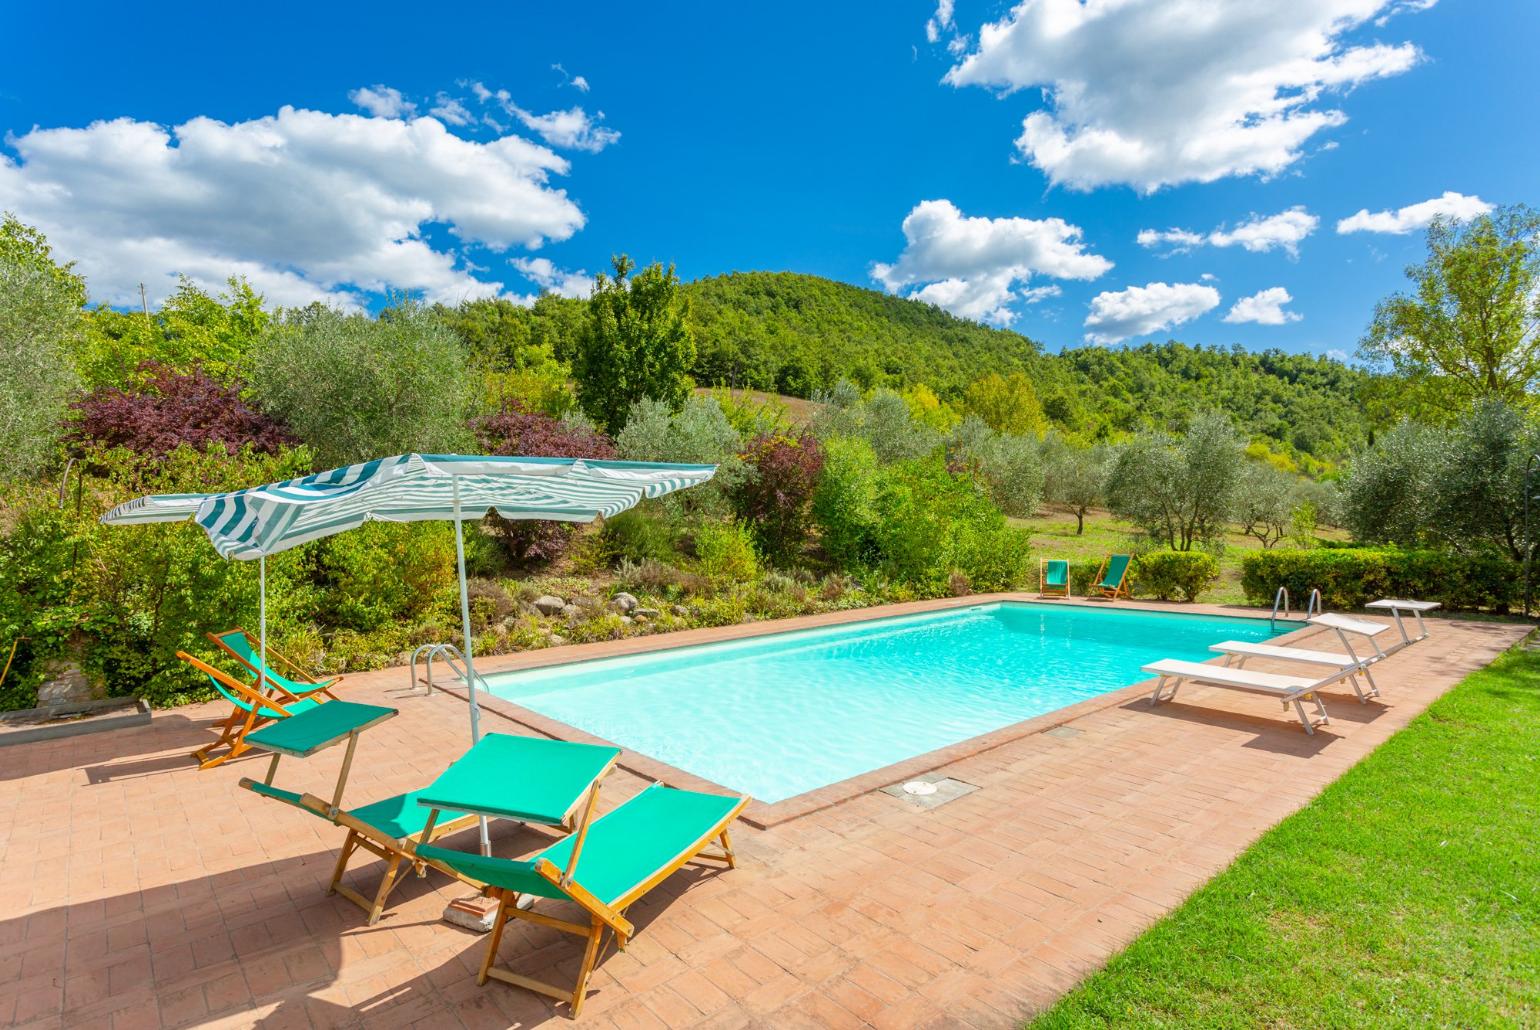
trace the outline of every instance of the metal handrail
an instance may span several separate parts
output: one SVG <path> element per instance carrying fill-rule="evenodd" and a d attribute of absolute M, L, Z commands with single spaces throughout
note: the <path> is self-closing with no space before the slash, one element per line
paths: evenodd
<path fill-rule="evenodd" d="M 1270 620 L 1270 626 L 1275 629 L 1279 611 L 1281 606 L 1285 619 L 1289 614 L 1289 594 L 1286 586 L 1280 586 L 1276 593 Z"/>
<path fill-rule="evenodd" d="M 433 678 L 433 662 L 435 658 L 442 658 L 457 677 L 463 681 L 468 680 L 462 653 L 455 645 L 445 642 L 421 645 L 414 650 L 409 665 L 409 687 L 415 691 L 418 681 L 416 669 L 420 659 L 425 661 L 425 674 L 426 694 L 431 696 L 434 687 Z M 478 686 L 486 690 L 486 680 L 477 673 Z"/>
<path fill-rule="evenodd" d="M 1318 588 L 1313 588 L 1307 603 L 1307 609 L 1305 616 L 1307 620 L 1315 615 L 1324 614 L 1324 603 L 1321 592 Z"/>

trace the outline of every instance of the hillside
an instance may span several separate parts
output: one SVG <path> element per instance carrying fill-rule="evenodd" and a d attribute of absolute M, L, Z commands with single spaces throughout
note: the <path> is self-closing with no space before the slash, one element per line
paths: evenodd
<path fill-rule="evenodd" d="M 1230 413 L 1244 433 L 1285 454 L 1337 461 L 1364 440 L 1368 428 L 1357 397 L 1368 374 L 1331 359 L 1280 352 L 1165 344 L 1124 348 L 1078 347 L 1054 356 L 1023 335 L 959 319 L 931 305 L 809 275 L 757 272 L 707 278 L 684 285 L 699 352 L 694 374 L 699 384 L 770 390 L 803 397 L 844 377 L 864 386 L 926 384 L 945 398 L 956 398 L 970 382 L 991 372 L 1028 374 L 1053 421 L 1062 428 L 1095 439 L 1151 426 L 1180 431 L 1192 411 L 1213 406 Z"/>

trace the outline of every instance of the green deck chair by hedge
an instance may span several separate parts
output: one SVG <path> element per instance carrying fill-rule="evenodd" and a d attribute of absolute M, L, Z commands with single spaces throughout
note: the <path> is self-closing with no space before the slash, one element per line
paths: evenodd
<path fill-rule="evenodd" d="M 335 699 L 330 690 L 341 682 L 342 677 L 334 677 L 323 681 L 315 678 L 269 646 L 265 649 L 269 660 L 265 678 L 290 698 L 298 699 L 320 691 Z M 247 631 L 239 627 L 219 633 L 206 633 L 207 638 L 242 664 L 255 676 L 261 664 L 258 641 Z M 274 659 L 299 679 L 291 679 L 272 667 Z"/>
<path fill-rule="evenodd" d="M 204 674 L 216 691 L 232 704 L 232 713 L 218 725 L 221 734 L 216 741 L 191 753 L 202 769 L 216 766 L 249 750 L 244 737 L 251 731 L 271 721 L 288 717 L 310 709 L 330 698 L 323 688 L 316 688 L 305 695 L 296 697 L 275 685 L 272 694 L 259 693 L 253 686 L 240 682 L 219 669 L 185 652 L 177 651 L 177 657 Z M 213 754 L 220 748 L 228 749 L 222 754 Z"/>
<path fill-rule="evenodd" d="M 1091 592 L 1105 599 L 1114 600 L 1119 597 L 1132 598 L 1127 584 L 1127 575 L 1132 556 L 1125 554 L 1110 554 L 1104 561 L 1092 587 Z"/>
<path fill-rule="evenodd" d="M 709 859 L 735 867 L 728 827 L 747 803 L 748 798 L 682 791 L 656 784 L 587 826 L 525 861 L 488 857 L 426 845 L 415 848 L 418 859 L 479 884 L 499 903 L 477 982 L 482 985 L 490 977 L 569 1003 L 572 1018 L 579 1016 L 606 933 L 612 934 L 622 950 L 636 930 L 624 914 L 627 908 L 688 862 Z M 587 939 L 575 987 L 569 990 L 493 966 L 508 919 L 520 919 Z M 583 911 L 587 922 L 576 922 L 517 907 L 521 895 L 573 902 Z M 706 850 L 715 840 L 716 850 Z"/>
<path fill-rule="evenodd" d="M 1070 597 L 1069 561 L 1060 559 L 1040 559 L 1040 597 Z"/>
<path fill-rule="evenodd" d="M 348 899 L 368 914 L 367 925 L 374 925 L 380 918 L 389 895 L 399 883 L 403 865 L 422 871 L 423 863 L 413 858 L 412 847 L 477 824 L 477 816 L 445 811 L 430 829 L 428 825 L 431 810 L 418 803 L 418 793 L 413 791 L 349 810 L 333 810 L 327 801 L 311 793 L 296 793 L 248 778 L 241 778 L 239 785 L 261 796 L 287 804 L 348 830 L 327 891 Z M 342 882 L 350 859 L 360 849 L 370 852 L 386 862 L 385 872 L 373 898 L 367 897 Z"/>

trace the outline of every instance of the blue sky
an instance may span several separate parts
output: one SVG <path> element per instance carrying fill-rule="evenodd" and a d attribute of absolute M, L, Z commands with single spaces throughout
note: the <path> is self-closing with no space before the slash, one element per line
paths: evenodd
<path fill-rule="evenodd" d="M 582 290 L 615 251 L 676 263 L 685 278 L 751 269 L 797 270 L 933 300 L 967 316 L 1010 326 L 1050 346 L 1158 339 L 1351 353 L 1374 307 L 1422 252 L 1420 225 L 1432 211 L 1531 201 L 1540 142 L 1530 104 L 1540 82 L 1531 51 L 1540 28 L 1540 5 L 1471 0 L 1298 0 L 1289 4 L 1034 0 L 1018 5 L 960 1 L 954 10 L 925 3 L 622 6 L 563 10 L 564 5 L 406 6 L 265 5 L 261 10 L 168 4 L 130 17 L 109 5 L 12 5 L 0 18 L 9 58 L 0 75 L 0 205 L 43 227 L 87 273 L 97 300 L 128 304 L 141 281 L 163 296 L 180 272 L 206 283 L 245 273 L 275 301 L 373 305 L 387 286 L 437 298 Z M 1359 231 L 1339 232 L 1339 222 L 1363 211 Z M 1142 230 L 1183 235 L 1137 241 Z"/>

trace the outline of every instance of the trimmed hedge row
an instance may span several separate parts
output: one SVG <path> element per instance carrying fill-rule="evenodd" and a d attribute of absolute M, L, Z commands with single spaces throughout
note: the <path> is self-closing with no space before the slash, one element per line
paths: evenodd
<path fill-rule="evenodd" d="M 1243 589 L 1250 604 L 1271 605 L 1279 586 L 1286 587 L 1295 603 L 1302 605 L 1312 589 L 1320 589 L 1327 609 L 1355 609 L 1376 598 L 1395 597 L 1435 600 L 1450 610 L 1486 610 L 1505 613 L 1519 601 L 1523 586 L 1523 567 L 1504 556 L 1488 553 L 1464 555 L 1445 551 L 1384 548 L 1323 548 L 1307 550 L 1272 550 L 1249 553 L 1243 560 Z"/>

